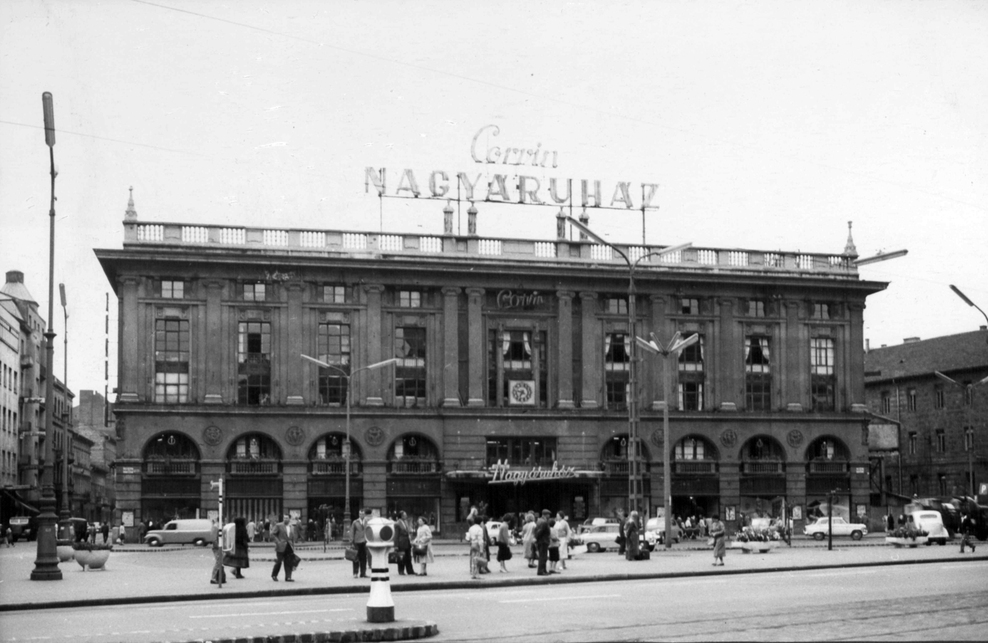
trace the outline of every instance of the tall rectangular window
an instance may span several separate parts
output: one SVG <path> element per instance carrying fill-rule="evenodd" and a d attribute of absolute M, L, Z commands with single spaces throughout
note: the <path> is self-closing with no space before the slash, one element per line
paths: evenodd
<path fill-rule="evenodd" d="M 946 451 L 946 438 L 944 429 L 937 429 L 935 433 L 936 445 L 936 451 L 942 453 Z"/>
<path fill-rule="evenodd" d="M 966 426 L 964 429 L 964 437 L 965 451 L 972 451 L 974 447 L 974 428 L 970 426 Z"/>
<path fill-rule="evenodd" d="M 938 476 L 938 483 L 939 495 L 943 496 L 947 495 L 947 475 L 939 472 Z"/>
<path fill-rule="evenodd" d="M 628 344 L 628 336 L 623 333 L 606 333 L 605 338 L 605 360 L 604 358 L 606 404 L 607 408 L 612 409 L 626 408 L 628 402 L 630 373 L 630 348 Z"/>
<path fill-rule="evenodd" d="M 163 298 L 178 299 L 183 299 L 185 290 L 183 281 L 171 280 L 162 280 L 160 283 L 160 295 Z"/>
<path fill-rule="evenodd" d="M 270 404 L 271 388 L 270 383 L 271 361 L 271 324 L 267 322 L 239 322 L 238 331 L 238 403 L 248 405 Z"/>
<path fill-rule="evenodd" d="M 322 298 L 325 303 L 341 304 L 345 303 L 349 303 L 351 298 L 350 293 L 350 289 L 341 285 L 324 285 L 322 288 Z"/>
<path fill-rule="evenodd" d="M 247 283 L 243 284 L 243 301 L 265 301 L 267 288 L 265 283 L 259 282 L 254 283 Z"/>
<path fill-rule="evenodd" d="M 490 329 L 488 335 L 488 403 L 492 406 L 533 406 L 546 408 L 549 394 L 547 388 L 548 366 L 546 355 L 546 331 L 512 330 L 499 330 Z"/>
<path fill-rule="evenodd" d="M 411 407 L 424 406 L 426 402 L 426 329 L 419 327 L 396 327 L 395 332 L 395 355 L 399 360 L 396 365 L 395 372 L 395 399 L 398 406 Z"/>
<path fill-rule="evenodd" d="M 685 315 L 699 315 L 699 300 L 695 298 L 681 298 L 681 313 Z"/>
<path fill-rule="evenodd" d="M 934 390 L 935 406 L 936 409 L 941 409 L 945 407 L 944 387 L 937 385 Z"/>
<path fill-rule="evenodd" d="M 765 300 L 749 300 L 747 314 L 750 317 L 765 317 L 766 313 Z"/>
<path fill-rule="evenodd" d="M 917 496 L 919 492 L 919 476 L 916 474 L 910 474 L 910 483 L 911 495 Z"/>
<path fill-rule="evenodd" d="M 812 411 L 835 411 L 835 395 L 834 340 L 829 338 L 811 338 L 811 387 Z"/>
<path fill-rule="evenodd" d="M 829 320 L 831 317 L 830 304 L 816 303 L 813 306 L 812 318 L 819 320 Z"/>
<path fill-rule="evenodd" d="M 336 368 L 320 368 L 318 382 L 320 403 L 331 405 L 345 405 L 348 388 L 348 376 L 350 372 L 350 357 L 351 349 L 349 324 L 339 323 L 321 323 L 318 328 L 317 347 L 319 359 Z"/>
<path fill-rule="evenodd" d="M 891 399 L 891 395 L 889 391 L 882 391 L 880 395 L 880 403 L 881 413 L 887 415 L 891 413 L 892 409 Z"/>
<path fill-rule="evenodd" d="M 627 298 L 610 297 L 605 300 L 605 311 L 610 314 L 628 315 L 628 302 Z"/>
<path fill-rule="evenodd" d="M 907 410 L 913 412 L 917 411 L 917 390 L 914 388 L 909 388 L 907 391 Z"/>
<path fill-rule="evenodd" d="M 913 456 L 917 454 L 918 436 L 916 432 L 910 432 L 908 436 L 908 453 Z"/>
<path fill-rule="evenodd" d="M 700 335 L 698 341 L 682 350 L 678 358 L 678 393 L 679 409 L 686 411 L 700 411 L 704 409 L 704 395 L 705 373 L 704 369 L 705 351 L 705 337 Z"/>
<path fill-rule="evenodd" d="M 973 404 L 973 389 L 971 380 L 966 380 L 963 382 L 964 392 L 963 397 L 965 406 L 969 406 Z"/>
<path fill-rule="evenodd" d="M 418 291 L 401 290 L 399 293 L 399 306 L 403 308 L 420 308 L 422 304 L 422 294 Z"/>
<path fill-rule="evenodd" d="M 161 404 L 179 404 L 188 402 L 188 394 L 190 365 L 190 332 L 188 319 L 155 319 L 155 402 Z"/>
<path fill-rule="evenodd" d="M 771 390 L 772 384 L 770 338 L 763 336 L 747 336 L 745 350 L 745 387 L 746 409 L 757 411 L 766 411 L 771 409 Z"/>

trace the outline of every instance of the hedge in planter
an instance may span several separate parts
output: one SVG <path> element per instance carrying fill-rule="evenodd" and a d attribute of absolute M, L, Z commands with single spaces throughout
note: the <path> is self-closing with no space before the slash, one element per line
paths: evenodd
<path fill-rule="evenodd" d="M 82 542 L 77 542 L 72 545 L 74 551 L 75 559 L 85 571 L 87 567 L 90 569 L 103 569 L 107 561 L 112 550 L 112 545 L 108 544 L 98 544 Z"/>

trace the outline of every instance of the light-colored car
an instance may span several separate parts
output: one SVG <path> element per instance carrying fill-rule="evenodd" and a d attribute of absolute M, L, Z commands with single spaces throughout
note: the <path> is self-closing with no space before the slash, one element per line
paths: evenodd
<path fill-rule="evenodd" d="M 144 536 L 144 543 L 150 546 L 161 546 L 167 544 L 193 544 L 199 546 L 204 546 L 213 542 L 216 538 L 216 532 L 210 519 L 180 519 L 167 522 L 162 529 L 151 530 Z"/>
<path fill-rule="evenodd" d="M 661 544 L 665 542 L 664 538 L 665 534 L 665 521 L 664 517 L 653 517 L 646 521 L 643 538 L 650 551 L 655 549 L 657 544 Z M 672 543 L 679 543 L 683 537 L 683 531 L 674 521 L 672 524 Z"/>
<path fill-rule="evenodd" d="M 907 518 L 908 522 L 913 523 L 928 534 L 927 545 L 937 542 L 940 545 L 945 545 L 950 536 L 948 531 L 943 522 L 941 512 L 934 510 L 923 510 L 910 513 Z"/>
<path fill-rule="evenodd" d="M 619 548 L 617 538 L 621 531 L 620 525 L 615 522 L 600 525 L 592 526 L 586 531 L 579 535 L 581 542 L 587 547 L 587 551 L 593 553 L 615 548 Z"/>
<path fill-rule="evenodd" d="M 593 518 L 589 518 L 579 525 L 577 533 L 583 533 L 589 531 L 593 527 L 611 524 L 615 525 L 619 524 L 617 520 L 613 518 L 597 517 Z"/>
<path fill-rule="evenodd" d="M 818 518 L 815 522 L 805 525 L 803 531 L 805 536 L 811 536 L 816 540 L 822 540 L 826 538 L 830 528 L 829 523 L 832 519 L 832 536 L 849 536 L 854 540 L 859 540 L 868 533 L 867 526 L 861 523 L 852 523 L 848 522 L 843 518 L 836 515 L 831 518 L 825 517 Z"/>
<path fill-rule="evenodd" d="M 500 529 L 503 523 L 502 521 L 491 520 L 484 524 L 487 529 L 490 546 L 497 545 Z M 509 545 L 513 545 L 517 543 L 514 535 L 509 528 Z"/>

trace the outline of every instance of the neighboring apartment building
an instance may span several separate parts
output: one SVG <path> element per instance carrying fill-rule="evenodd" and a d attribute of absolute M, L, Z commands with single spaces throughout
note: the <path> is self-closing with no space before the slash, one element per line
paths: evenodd
<path fill-rule="evenodd" d="M 74 410 L 75 431 L 90 440 L 93 444 L 90 457 L 92 475 L 91 480 L 91 520 L 119 524 L 120 520 L 119 512 L 115 513 L 115 487 L 114 472 L 116 456 L 116 437 L 114 428 L 106 425 L 106 419 L 108 415 L 105 400 L 102 394 L 89 390 L 80 390 L 79 395 L 79 403 Z"/>
<path fill-rule="evenodd" d="M 17 307 L 13 300 L 4 294 L 0 294 L 0 371 L 0 449 L 0 487 L 16 487 L 19 483 L 18 473 L 19 445 L 19 387 L 21 372 L 20 358 L 21 320 Z"/>
<path fill-rule="evenodd" d="M 672 458 L 672 511 L 679 515 L 719 513 L 735 527 L 741 519 L 795 509 L 796 525 L 825 510 L 832 490 L 837 512 L 863 515 L 869 502 L 862 324 L 865 298 L 887 284 L 860 280 L 850 239 L 844 253 L 826 254 L 689 248 L 657 260 L 642 260 L 636 272 L 636 335 L 670 339 L 676 331 L 701 338 L 674 363 L 670 444 L 663 444 L 661 360 L 642 354 L 637 388 L 630 391 L 628 265 L 607 246 L 568 238 L 563 218 L 554 241 L 477 237 L 474 207 L 468 236 L 242 228 L 196 224 L 138 222 L 132 202 L 124 222 L 124 248 L 95 250 L 119 301 L 117 502 L 125 518 L 163 520 L 216 510 L 217 500 L 210 483 L 224 477 L 226 511 L 255 519 L 296 511 L 304 520 L 326 509 L 341 520 L 346 480 L 344 445 L 350 434 L 352 511 L 365 507 L 424 516 L 441 531 L 465 519 L 471 505 L 487 502 L 491 513 L 558 508 L 577 521 L 628 507 L 629 399 L 638 402 L 645 503 L 651 515 L 663 504 L 663 448 Z M 500 463 L 516 473 L 541 468 L 541 477 L 522 484 L 500 484 Z M 622 245 L 634 260 L 659 249 Z M 323 369 L 302 359 L 304 353 L 331 365 Z"/>
<path fill-rule="evenodd" d="M 900 422 L 899 454 L 885 454 L 885 490 L 905 496 L 940 497 L 975 495 L 981 483 L 988 481 L 988 340 L 988 330 L 982 325 L 981 330 L 924 340 L 908 339 L 901 345 L 883 347 L 867 351 L 865 357 L 866 389 L 869 409 L 876 414 Z"/>

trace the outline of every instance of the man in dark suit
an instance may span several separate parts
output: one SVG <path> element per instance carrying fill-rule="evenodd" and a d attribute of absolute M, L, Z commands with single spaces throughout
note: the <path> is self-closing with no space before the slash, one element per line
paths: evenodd
<path fill-rule="evenodd" d="M 271 540 L 275 543 L 276 561 L 273 568 L 272 577 L 273 581 L 278 581 L 278 575 L 285 560 L 288 553 L 292 551 L 291 542 L 292 538 L 288 526 L 290 519 L 289 515 L 284 515 L 282 521 L 276 524 L 271 530 Z M 290 564 L 285 564 L 285 582 L 294 582 L 291 577 L 292 571 Z"/>
<path fill-rule="evenodd" d="M 549 523 L 550 513 L 547 509 L 544 509 L 536 524 L 534 534 L 538 556 L 538 565 L 537 576 L 549 575 L 547 568 L 548 551 L 551 539 L 551 532 Z"/>

